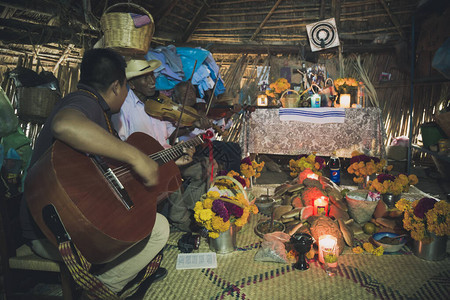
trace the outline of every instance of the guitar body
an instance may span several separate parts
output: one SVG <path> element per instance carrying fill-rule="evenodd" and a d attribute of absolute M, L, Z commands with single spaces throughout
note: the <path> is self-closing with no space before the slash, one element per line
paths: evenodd
<path fill-rule="evenodd" d="M 172 160 L 158 167 L 159 181 L 158 185 L 148 188 L 143 185 L 138 176 L 131 171 L 122 176 L 116 175 L 128 193 L 134 205 L 131 209 L 127 209 L 117 194 L 105 178 L 100 170 L 89 157 L 61 142 L 57 141 L 29 171 L 26 180 L 26 198 L 30 211 L 36 222 L 49 240 L 57 245 L 55 237 L 46 225 L 42 216 L 42 209 L 49 204 L 53 204 L 73 242 L 89 262 L 96 264 L 109 262 L 143 239 L 150 235 L 156 218 L 156 209 L 158 202 L 164 199 L 172 192 L 177 190 L 181 184 L 181 176 L 178 168 Z M 164 149 L 155 139 L 143 133 L 134 133 L 129 138 L 127 142 L 149 155 Z M 107 161 L 109 166 L 112 170 L 124 164 L 114 161 Z"/>

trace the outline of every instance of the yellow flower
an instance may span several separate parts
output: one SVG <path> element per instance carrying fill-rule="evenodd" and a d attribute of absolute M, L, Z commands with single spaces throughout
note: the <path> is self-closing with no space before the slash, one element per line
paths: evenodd
<path fill-rule="evenodd" d="M 367 242 L 362 244 L 364 245 L 363 246 L 364 250 L 370 253 L 372 253 L 374 251 L 374 247 L 371 243 Z"/>
<path fill-rule="evenodd" d="M 210 220 L 213 216 L 213 212 L 209 209 L 203 209 L 198 212 L 199 218 L 201 221 L 205 221 Z"/>
<path fill-rule="evenodd" d="M 209 237 L 210 237 L 214 239 L 218 238 L 219 237 L 219 233 L 215 232 L 210 232 L 208 233 Z"/>
<path fill-rule="evenodd" d="M 377 248 L 373 250 L 372 254 L 373 254 L 377 256 L 382 256 L 384 252 L 384 250 L 383 246 L 381 246 L 377 247 Z"/>
<path fill-rule="evenodd" d="M 352 250 L 352 252 L 356 254 L 360 254 L 364 252 L 364 250 L 359 246 L 355 247 L 353 247 Z"/>

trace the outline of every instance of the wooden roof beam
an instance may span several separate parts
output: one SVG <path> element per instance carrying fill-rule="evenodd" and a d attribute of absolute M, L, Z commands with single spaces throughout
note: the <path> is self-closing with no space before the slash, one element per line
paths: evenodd
<path fill-rule="evenodd" d="M 381 3 L 389 17 L 397 29 L 402 39 L 406 38 L 405 37 L 405 34 L 403 30 L 402 31 L 400 23 L 398 20 L 391 12 L 385 0 L 379 0 L 380 4 Z"/>
<path fill-rule="evenodd" d="M 54 73 L 58 70 L 59 66 L 69 55 L 71 51 L 75 46 L 74 44 L 69 44 L 62 54 L 53 68 L 53 73 Z"/>
<path fill-rule="evenodd" d="M 154 16 L 152 15 L 156 20 L 157 18 L 156 25 L 159 25 L 163 19 L 169 15 L 177 4 L 178 2 L 178 0 L 173 0 L 167 5 L 165 6 L 167 7 L 161 15 L 160 17 L 158 16 Z M 159 16 L 159 13 L 158 14 Z"/>
<path fill-rule="evenodd" d="M 261 30 L 264 26 L 265 24 L 272 15 L 273 13 L 277 8 L 281 2 L 283 0 L 278 0 L 272 8 L 270 12 L 268 13 L 263 21 L 256 30 L 253 34 L 251 38 L 250 37 L 250 41 L 254 40 L 257 35 Z"/>
<path fill-rule="evenodd" d="M 194 31 L 198 26 L 203 18 L 205 17 L 210 5 L 209 4 L 209 0 L 205 0 L 201 8 L 197 10 L 197 12 L 194 17 L 192 21 L 189 24 L 182 37 L 182 42 L 189 42 L 190 39 Z"/>

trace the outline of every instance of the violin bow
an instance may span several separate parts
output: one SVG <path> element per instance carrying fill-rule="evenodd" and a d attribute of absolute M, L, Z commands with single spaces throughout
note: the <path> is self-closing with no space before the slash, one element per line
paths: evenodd
<path fill-rule="evenodd" d="M 213 87 L 212 92 L 209 99 L 206 111 L 206 114 L 205 115 L 207 116 L 209 112 L 212 102 L 212 100 L 214 96 L 215 91 L 220 75 L 220 69 L 219 67 L 219 71 Z"/>
<path fill-rule="evenodd" d="M 182 107 L 177 125 L 175 130 L 173 134 L 171 135 L 172 139 L 169 139 L 169 144 L 172 145 L 176 139 L 179 131 L 179 129 L 184 111 L 186 99 L 187 97 L 188 89 L 186 89 L 185 92 L 182 102 Z M 190 83 L 192 79 L 195 72 L 195 69 L 197 64 L 197 60 L 195 60 L 195 61 L 192 73 L 188 80 Z"/>

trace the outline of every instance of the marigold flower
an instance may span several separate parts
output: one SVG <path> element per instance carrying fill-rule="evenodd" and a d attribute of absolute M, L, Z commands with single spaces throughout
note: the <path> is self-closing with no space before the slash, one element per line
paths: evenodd
<path fill-rule="evenodd" d="M 364 252 L 363 248 L 362 248 L 359 246 L 355 247 L 353 247 L 352 250 L 352 252 L 356 254 L 360 254 Z"/>

